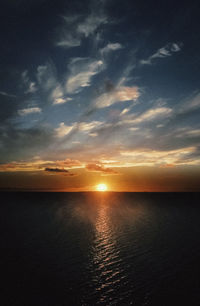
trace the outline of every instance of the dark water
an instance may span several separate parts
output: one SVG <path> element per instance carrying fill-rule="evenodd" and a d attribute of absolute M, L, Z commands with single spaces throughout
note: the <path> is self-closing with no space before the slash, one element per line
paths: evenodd
<path fill-rule="evenodd" d="M 45 306 L 78 305 L 200 305 L 200 193 L 165 193 L 159 194 L 143 193 L 2 193 L 1 198 L 0 230 L 1 236 L 0 305 L 40 305 Z"/>

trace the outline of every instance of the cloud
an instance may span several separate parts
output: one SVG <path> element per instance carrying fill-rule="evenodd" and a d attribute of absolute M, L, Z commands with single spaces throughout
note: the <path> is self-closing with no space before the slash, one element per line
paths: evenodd
<path fill-rule="evenodd" d="M 62 167 L 73 168 L 82 168 L 83 166 L 83 165 L 79 160 L 75 160 L 68 158 L 67 159 L 59 161 L 59 160 L 55 162 L 58 165 Z"/>
<path fill-rule="evenodd" d="M 179 128 L 176 130 L 175 131 L 175 137 L 182 138 L 199 138 L 200 136 L 200 129 L 194 129 L 185 127 L 183 128 Z"/>
<path fill-rule="evenodd" d="M 125 108 L 121 111 L 120 116 L 122 116 L 129 112 L 130 110 L 130 108 Z"/>
<path fill-rule="evenodd" d="M 51 103 L 54 105 L 60 105 L 72 100 L 72 98 L 66 95 L 65 90 L 62 83 L 57 80 L 57 72 L 56 68 L 53 63 L 46 63 L 45 65 L 41 65 L 37 67 L 37 71 L 36 76 L 38 84 L 38 88 L 40 89 L 40 94 L 42 103 L 47 104 L 47 103 Z"/>
<path fill-rule="evenodd" d="M 158 107 L 147 110 L 140 114 L 135 114 L 137 113 L 125 115 L 128 112 L 125 112 L 125 114 L 120 113 L 121 119 L 122 120 L 118 122 L 118 125 L 136 125 L 141 123 L 145 123 L 150 121 L 163 119 L 166 118 L 167 118 L 173 115 L 173 112 L 171 108 L 167 107 Z"/>
<path fill-rule="evenodd" d="M 100 16 L 91 14 L 91 15 L 86 18 L 83 22 L 77 25 L 77 32 L 84 35 L 86 37 L 87 37 L 94 33 L 97 29 L 100 26 L 107 23 L 108 21 L 106 16 Z"/>
<path fill-rule="evenodd" d="M 176 166 L 173 164 L 162 164 L 161 163 L 160 168 L 173 168 Z"/>
<path fill-rule="evenodd" d="M 57 171 L 54 169 L 59 169 L 60 170 L 56 172 L 61 172 L 60 169 L 65 169 L 67 171 L 65 168 L 75 169 L 84 168 L 84 164 L 79 161 L 80 160 L 75 160 L 68 158 L 64 160 L 55 160 L 57 161 L 51 160 L 43 160 L 38 157 L 39 158 L 34 158 L 30 160 L 19 161 L 19 162 L 14 161 L 7 163 L 0 163 L 0 170 L 1 172 L 26 171 L 39 171 L 44 170 L 44 168 L 48 169 L 52 169 L 54 170 L 45 170 L 48 171 Z"/>
<path fill-rule="evenodd" d="M 119 87 L 115 94 L 116 98 L 120 101 L 124 101 L 135 100 L 139 97 L 140 93 L 139 92 L 139 88 L 137 86 L 133 87 L 127 87 L 123 86 L 125 87 Z"/>
<path fill-rule="evenodd" d="M 37 69 L 37 73 L 36 75 L 38 83 L 42 90 L 47 92 L 48 91 L 56 88 L 57 82 L 55 75 L 55 67 L 49 63 L 46 63 L 48 64 L 38 66 Z"/>
<path fill-rule="evenodd" d="M 102 165 L 98 164 L 87 164 L 85 167 L 85 169 L 91 172 L 99 172 L 103 174 L 104 175 L 115 175 L 119 174 L 118 172 L 110 168 L 107 168 Z"/>
<path fill-rule="evenodd" d="M 127 101 L 133 101 L 137 100 L 140 95 L 139 89 L 137 86 L 129 87 L 125 86 L 121 86 L 119 87 L 114 89 L 109 92 L 103 94 L 96 99 L 94 104 L 96 108 L 104 108 L 114 104 L 118 102 Z"/>
<path fill-rule="evenodd" d="M 19 115 L 22 116 L 23 116 L 35 113 L 40 113 L 42 111 L 41 108 L 37 107 L 32 107 L 34 108 L 27 108 L 19 110 L 18 111 Z"/>
<path fill-rule="evenodd" d="M 21 77 L 24 83 L 28 83 L 29 81 L 28 70 L 26 70 L 22 72 Z"/>
<path fill-rule="evenodd" d="M 100 53 L 103 55 L 107 54 L 111 51 L 115 51 L 123 48 L 123 46 L 119 43 L 108 43 L 104 48 L 100 49 Z"/>
<path fill-rule="evenodd" d="M 168 107 L 159 107 L 157 108 L 156 108 L 148 110 L 139 116 L 135 119 L 133 119 L 133 123 L 138 123 L 142 122 L 149 121 L 153 120 L 157 118 L 159 119 L 170 116 L 172 113 L 172 109 Z"/>
<path fill-rule="evenodd" d="M 13 98 L 16 98 L 16 95 L 10 94 L 6 92 L 2 91 L 0 91 L 0 95 Z"/>
<path fill-rule="evenodd" d="M 26 94 L 31 93 L 35 93 L 37 90 L 36 83 L 30 80 L 29 73 L 28 75 L 28 70 L 24 70 L 26 71 L 23 71 L 21 75 L 22 81 L 24 84 L 25 88 L 26 88 L 24 93 Z"/>
<path fill-rule="evenodd" d="M 29 171 L 33 170 L 33 165 L 29 163 L 21 162 L 10 162 L 8 163 L 4 163 L 0 164 L 0 172 L 5 172 L 22 171 Z"/>
<path fill-rule="evenodd" d="M 65 169 L 57 168 L 45 168 L 45 171 L 52 172 L 62 172 L 69 173 L 69 171 Z"/>
<path fill-rule="evenodd" d="M 89 132 L 95 128 L 96 128 L 102 125 L 105 122 L 99 121 L 93 121 L 89 122 L 75 122 L 71 125 L 69 126 L 64 124 L 64 122 L 62 122 L 60 123 L 58 128 L 55 129 L 55 131 L 58 137 L 62 137 L 66 136 L 71 133 L 72 129 L 75 133 L 76 132 L 80 131 L 85 133 L 86 131 L 87 133 Z"/>
<path fill-rule="evenodd" d="M 78 174 L 71 173 L 67 170 L 62 168 L 63 169 L 59 168 L 45 168 L 45 170 L 43 171 L 54 173 L 59 173 L 64 174 L 68 176 L 75 176 Z"/>
<path fill-rule="evenodd" d="M 190 138 L 195 137 L 200 137 L 200 129 L 192 129 L 190 130 L 185 132 L 185 136 L 188 137 L 192 137 Z"/>
<path fill-rule="evenodd" d="M 192 111 L 197 109 L 200 108 L 200 94 L 199 92 L 197 93 L 188 99 L 187 100 L 186 102 L 179 104 L 179 109 L 176 111 L 181 114 L 182 113 L 184 113 Z"/>
<path fill-rule="evenodd" d="M 93 137 L 97 137 L 98 135 L 98 133 L 92 132 L 88 134 L 90 135 L 89 136 Z"/>
<path fill-rule="evenodd" d="M 56 98 L 53 103 L 54 105 L 63 104 L 67 102 L 72 100 L 72 98 L 68 97 L 69 98 L 65 98 L 59 97 L 61 98 Z"/>
<path fill-rule="evenodd" d="M 80 122 L 78 125 L 79 130 L 82 131 L 86 132 L 98 127 L 102 125 L 105 122 L 97 121 L 93 121 L 89 122 Z"/>
<path fill-rule="evenodd" d="M 69 68 L 71 71 L 71 73 L 67 80 L 66 85 L 66 89 L 67 93 L 71 93 L 72 94 L 80 92 L 84 87 L 89 87 L 91 83 L 91 78 L 100 72 L 103 68 L 103 61 L 99 60 L 83 59 L 76 59 L 70 62 Z"/>
<path fill-rule="evenodd" d="M 70 48 L 80 46 L 81 42 L 81 38 L 75 37 L 70 33 L 66 33 L 64 32 L 61 37 L 61 39 L 55 44 L 59 47 Z"/>
<path fill-rule="evenodd" d="M 24 92 L 27 93 L 33 93 L 37 91 L 36 84 L 35 82 L 30 82 L 28 86 L 28 89 Z"/>
<path fill-rule="evenodd" d="M 74 127 L 72 124 L 72 126 L 68 126 L 63 123 L 65 122 L 61 122 L 59 125 L 59 127 L 55 129 L 56 132 L 58 137 L 63 137 L 67 135 L 71 132 Z"/>
<path fill-rule="evenodd" d="M 101 13 L 98 15 L 94 13 L 92 13 L 88 16 L 83 18 L 81 15 L 68 16 L 64 16 L 63 19 L 64 23 L 61 29 L 60 28 L 59 38 L 56 43 L 56 46 L 60 47 L 69 48 L 76 47 L 80 46 L 83 39 L 87 38 L 95 33 L 98 28 L 103 25 L 107 23 L 108 23 L 107 17 L 101 14 Z"/>
<path fill-rule="evenodd" d="M 61 86 L 59 85 L 57 85 L 53 91 L 51 93 L 51 98 L 53 102 L 53 105 L 63 104 L 67 102 L 72 100 L 72 98 L 68 97 L 64 97 L 63 90 Z"/>
<path fill-rule="evenodd" d="M 141 149 L 125 150 L 121 150 L 120 153 L 121 155 L 129 158 L 132 164 L 132 166 L 152 166 L 166 164 L 180 165 L 181 164 L 189 164 L 194 162 L 194 159 L 190 159 L 191 155 L 196 152 L 197 148 L 194 146 L 190 146 L 192 147 L 184 147 L 179 149 L 169 150 L 163 150 L 145 149 Z"/>
<path fill-rule="evenodd" d="M 165 46 L 157 50 L 158 51 L 145 60 L 141 60 L 140 63 L 143 65 L 151 65 L 153 60 L 159 58 L 165 58 L 173 55 L 173 53 L 178 52 L 180 51 L 182 47 L 182 43 L 170 43 Z"/>

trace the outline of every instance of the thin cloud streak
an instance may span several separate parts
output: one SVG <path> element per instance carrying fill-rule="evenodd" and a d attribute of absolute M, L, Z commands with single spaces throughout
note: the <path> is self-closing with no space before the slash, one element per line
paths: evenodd
<path fill-rule="evenodd" d="M 41 111 L 41 108 L 37 107 L 32 107 L 34 108 L 28 108 L 19 110 L 18 113 L 20 116 L 24 116 L 35 113 L 41 113 L 42 109 Z"/>
<path fill-rule="evenodd" d="M 16 98 L 16 95 L 11 94 L 3 91 L 0 91 L 0 95 L 13 98 Z"/>
<path fill-rule="evenodd" d="M 170 43 L 165 46 L 159 49 L 152 55 L 147 59 L 146 60 L 142 60 L 141 59 L 140 64 L 145 65 L 151 65 L 154 60 L 160 58 L 164 58 L 174 55 L 172 54 L 180 51 L 182 47 L 182 43 Z"/>

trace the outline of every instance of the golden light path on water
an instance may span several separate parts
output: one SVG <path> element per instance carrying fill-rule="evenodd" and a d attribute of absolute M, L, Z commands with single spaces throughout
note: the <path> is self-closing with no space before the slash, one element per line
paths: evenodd
<path fill-rule="evenodd" d="M 95 238 L 93 252 L 93 258 L 96 269 L 97 274 L 94 280 L 97 284 L 96 283 L 96 287 L 100 291 L 102 291 L 101 300 L 102 302 L 106 300 L 106 296 L 109 294 L 107 288 L 110 288 L 109 292 L 115 290 L 110 287 L 115 285 L 121 280 L 117 275 L 123 272 L 120 268 L 120 262 L 121 260 L 119 255 L 119 251 L 117 248 L 116 234 L 111 223 L 108 212 L 109 210 L 108 202 L 106 202 L 106 198 L 102 197 L 98 209 L 98 215 L 95 226 Z"/>
<path fill-rule="evenodd" d="M 119 206 L 120 199 L 107 192 L 102 194 L 98 194 L 96 203 L 95 208 L 97 211 L 97 216 L 94 224 L 95 230 L 95 236 L 92 250 L 93 264 L 93 269 L 94 273 L 92 281 L 93 281 L 95 286 L 96 290 L 100 296 L 98 304 L 104 303 L 110 299 L 111 294 L 118 291 L 123 281 L 123 287 L 127 282 L 126 278 L 127 274 L 124 272 L 123 257 L 120 253 L 121 250 L 119 245 L 120 235 L 123 235 L 123 218 L 127 216 L 127 212 L 125 208 L 123 212 L 121 209 L 121 205 Z"/>
<path fill-rule="evenodd" d="M 96 200 L 93 207 L 96 211 L 96 217 L 93 221 L 95 235 L 92 250 L 92 257 L 93 263 L 91 267 L 93 273 L 92 280 L 95 289 L 99 297 L 97 304 L 107 303 L 107 305 L 113 305 L 120 302 L 119 299 L 127 298 L 133 292 L 124 290 L 125 297 L 124 295 L 119 298 L 119 292 L 123 286 L 125 289 L 130 281 L 130 268 L 126 259 L 138 253 L 138 243 L 137 238 L 131 235 L 131 240 L 129 235 L 135 231 L 137 232 L 140 220 L 147 217 L 146 212 L 138 202 L 133 205 L 129 198 L 119 193 L 105 192 L 103 193 L 96 193 Z M 132 252 L 127 252 L 127 248 L 131 248 Z M 115 300 L 115 296 L 118 296 L 118 300 Z"/>
<path fill-rule="evenodd" d="M 80 230 L 86 233 L 82 240 L 80 240 L 80 245 L 87 243 L 88 247 L 87 256 L 88 260 L 86 268 L 87 276 L 87 285 L 89 289 L 82 300 L 84 306 L 95 300 L 95 304 L 99 304 L 114 305 L 116 297 L 121 287 L 125 288 L 130 282 L 129 264 L 127 264 L 127 259 L 134 254 L 137 256 L 138 250 L 138 245 L 137 238 L 131 235 L 130 240 L 130 233 L 137 232 L 139 224 L 141 219 L 146 218 L 144 209 L 136 203 L 132 206 L 130 199 L 119 193 L 105 192 L 82 193 L 80 197 L 77 194 L 77 200 L 70 204 L 70 215 L 67 214 L 69 209 L 62 207 L 59 212 L 59 218 L 63 219 L 65 224 L 69 223 L 71 227 L 74 224 L 80 224 Z M 124 293 L 127 299 L 131 293 L 125 290 Z M 127 251 L 130 247 L 131 243 L 131 253 Z M 122 300 L 125 296 L 121 296 Z"/>

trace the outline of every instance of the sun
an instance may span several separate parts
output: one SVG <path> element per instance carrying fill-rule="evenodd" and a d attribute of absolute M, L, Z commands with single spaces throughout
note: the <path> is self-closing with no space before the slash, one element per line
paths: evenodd
<path fill-rule="evenodd" d="M 107 191 L 107 185 L 103 183 L 100 184 L 99 183 L 96 187 L 96 190 L 99 191 L 104 192 L 102 191 Z"/>

